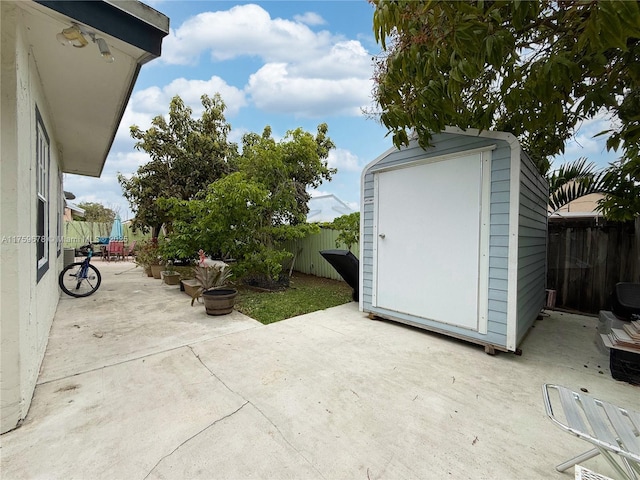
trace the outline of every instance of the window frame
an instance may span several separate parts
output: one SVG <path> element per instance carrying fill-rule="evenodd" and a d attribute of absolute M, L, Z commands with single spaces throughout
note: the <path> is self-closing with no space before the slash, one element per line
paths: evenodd
<path fill-rule="evenodd" d="M 38 283 L 43 275 L 48 271 L 49 267 L 49 210 L 50 204 L 49 200 L 50 192 L 50 140 L 43 119 L 36 104 L 35 147 L 36 179 L 36 220 L 35 231 L 37 279 Z"/>
<path fill-rule="evenodd" d="M 59 202 L 57 214 L 57 235 L 56 239 L 57 251 L 57 258 L 61 255 L 63 247 L 64 216 L 65 200 L 63 184 L 63 175 L 60 171 L 59 176 Z"/>

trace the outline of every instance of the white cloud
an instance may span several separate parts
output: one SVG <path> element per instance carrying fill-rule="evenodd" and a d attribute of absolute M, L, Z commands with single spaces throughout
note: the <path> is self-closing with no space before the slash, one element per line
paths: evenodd
<path fill-rule="evenodd" d="M 141 166 L 149 162 L 150 158 L 145 152 L 136 150 L 132 151 L 122 151 L 116 152 L 110 155 L 105 170 L 109 170 L 104 173 L 119 172 L 126 174 L 130 172 L 134 172 Z"/>
<path fill-rule="evenodd" d="M 201 114 L 203 110 L 200 98 L 204 93 L 212 97 L 216 92 L 220 94 L 226 106 L 225 115 L 227 119 L 236 115 L 240 109 L 247 105 L 247 101 L 243 91 L 227 84 L 224 80 L 217 76 L 213 76 L 207 80 L 190 80 L 183 78 L 178 78 L 163 87 L 154 86 L 135 92 L 132 96 L 123 116 L 116 138 L 122 141 L 130 136 L 129 129 L 131 125 L 136 125 L 143 130 L 149 128 L 152 118 L 158 115 L 167 115 L 171 99 L 177 95 L 193 110 L 193 114 L 197 116 Z"/>
<path fill-rule="evenodd" d="M 291 114 L 301 117 L 319 117 L 329 115 L 342 115 L 359 116 L 361 112 L 360 108 L 370 102 L 369 95 L 371 88 L 371 80 L 353 77 L 335 80 L 330 80 L 319 78 L 307 78 L 290 74 L 287 65 L 282 63 L 273 63 L 266 65 L 250 77 L 246 91 L 258 108 L 271 112 Z"/>
<path fill-rule="evenodd" d="M 292 19 L 272 18 L 269 13 L 258 5 L 249 4 L 236 6 L 224 11 L 204 12 L 188 19 L 168 36 L 164 43 L 162 62 L 177 64 L 196 64 L 204 52 L 209 52 L 214 61 L 228 60 L 242 56 L 254 56 L 266 63 L 251 75 L 245 90 L 257 107 L 271 113 L 292 114 L 301 117 L 316 117 L 330 115 L 360 115 L 362 107 L 370 105 L 373 86 L 371 56 L 358 40 L 346 40 L 340 35 L 334 35 L 327 31 L 315 32 L 308 27 L 325 21 L 318 15 L 309 11 Z M 166 95 L 157 89 L 149 89 L 139 95 L 140 104 L 158 109 L 157 103 L 167 103 Z M 207 83 L 217 83 L 214 90 L 221 92 L 225 101 L 232 105 L 240 94 L 216 76 Z M 189 91 L 202 91 L 205 85 L 198 85 L 197 81 L 191 81 Z M 176 89 L 183 90 L 178 80 L 174 82 Z M 239 98 L 238 108 L 245 105 Z"/>
<path fill-rule="evenodd" d="M 272 19 L 267 11 L 256 4 L 238 5 L 226 11 L 203 12 L 187 20 L 175 30 L 171 29 L 170 34 L 163 43 L 162 62 L 184 65 L 195 64 L 202 53 L 208 51 L 214 60 L 225 60 L 243 55 L 260 57 L 268 61 L 288 61 L 305 58 L 309 56 L 317 56 L 318 48 L 324 48 L 335 41 L 330 33 L 324 31 L 316 33 L 300 20 L 294 21 L 277 18 Z M 306 14 L 302 18 L 307 22 L 320 20 L 319 16 Z"/>
<path fill-rule="evenodd" d="M 370 55 L 358 41 L 352 40 L 336 43 L 323 54 L 316 58 L 307 59 L 292 64 L 290 70 L 292 74 L 306 77 L 327 79 L 356 78 L 363 80 L 372 78 L 372 67 Z"/>
<path fill-rule="evenodd" d="M 306 12 L 301 15 L 295 15 L 293 19 L 297 22 L 309 25 L 321 25 L 326 24 L 326 21 L 318 14 L 314 12 Z"/>
<path fill-rule="evenodd" d="M 338 172 L 348 171 L 355 172 L 360 172 L 362 169 L 357 156 L 352 153 L 348 150 L 337 148 L 331 150 L 327 160 L 330 167 L 338 169 Z"/>
<path fill-rule="evenodd" d="M 200 98 L 204 93 L 211 97 L 216 93 L 220 93 L 226 105 L 225 116 L 231 116 L 236 115 L 241 107 L 246 106 L 246 100 L 243 91 L 228 84 L 221 78 L 213 75 L 209 80 L 178 78 L 161 88 L 156 86 L 138 91 L 132 95 L 129 106 L 132 111 L 142 113 L 147 113 L 153 116 L 168 112 L 170 100 L 177 95 L 197 114 L 202 113 L 203 109 Z"/>

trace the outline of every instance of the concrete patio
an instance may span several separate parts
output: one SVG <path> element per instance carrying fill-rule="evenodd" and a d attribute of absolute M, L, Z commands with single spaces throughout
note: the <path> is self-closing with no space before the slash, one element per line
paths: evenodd
<path fill-rule="evenodd" d="M 521 346 L 523 356 L 510 354 L 486 355 L 481 347 L 393 323 L 367 319 L 353 303 L 264 326 L 237 312 L 221 318 L 207 317 L 201 304 L 191 308 L 189 296 L 146 276 L 130 262 L 97 262 L 104 279 L 100 291 L 84 300 L 61 296 L 30 412 L 22 427 L 1 436 L 1 479 L 198 479 L 508 479 L 573 478 L 573 469 L 561 475 L 553 467 L 590 446 L 555 427 L 544 412 L 541 389 L 543 383 L 555 383 L 575 389 L 586 388 L 593 396 L 638 409 L 640 388 L 611 378 L 607 358 L 595 345 L 597 318 L 552 312 L 537 322 Z M 612 477 L 612 470 L 598 457 L 582 465 Z"/>

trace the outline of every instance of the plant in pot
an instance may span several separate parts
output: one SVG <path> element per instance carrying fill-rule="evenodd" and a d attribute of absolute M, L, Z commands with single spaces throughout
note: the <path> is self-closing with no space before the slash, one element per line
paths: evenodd
<path fill-rule="evenodd" d="M 167 285 L 178 285 L 180 281 L 180 274 L 174 269 L 172 261 L 167 261 L 166 264 L 165 270 L 162 271 L 162 277 L 164 281 Z"/>
<path fill-rule="evenodd" d="M 161 279 L 162 277 L 162 272 L 164 268 L 164 266 L 161 258 L 159 257 L 155 257 L 157 258 L 152 259 L 150 265 L 151 272 L 154 279 Z"/>
<path fill-rule="evenodd" d="M 151 239 L 141 242 L 137 248 L 137 253 L 135 259 L 136 264 L 144 268 L 145 273 L 150 277 L 153 276 L 150 266 L 158 260 L 158 244 L 156 239 Z"/>
<path fill-rule="evenodd" d="M 191 305 L 199 298 L 202 298 L 207 315 L 222 315 L 230 313 L 233 309 L 238 291 L 234 288 L 227 287 L 227 282 L 231 275 L 229 267 L 226 263 L 220 261 L 205 265 L 201 265 L 194 267 L 194 275 L 199 287 L 193 295 Z"/>

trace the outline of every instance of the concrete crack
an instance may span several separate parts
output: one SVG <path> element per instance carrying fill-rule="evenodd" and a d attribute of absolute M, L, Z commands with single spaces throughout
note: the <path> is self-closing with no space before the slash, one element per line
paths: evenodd
<path fill-rule="evenodd" d="M 185 443 L 191 439 L 198 435 L 211 426 L 227 417 L 232 415 L 248 404 L 249 404 L 259 412 L 275 429 L 283 440 L 288 445 L 306 462 L 316 471 L 321 478 L 325 478 L 319 470 L 314 466 L 312 462 L 308 459 L 287 439 L 278 427 L 264 412 L 253 403 L 237 392 L 232 389 L 205 364 L 197 353 L 193 349 L 189 344 L 187 346 L 202 365 L 206 368 L 210 375 L 217 379 L 220 383 L 232 393 L 241 398 L 245 403 L 237 410 L 226 417 L 221 418 L 178 446 L 175 450 L 161 459 L 153 468 L 145 478 L 146 479 L 158 465 L 161 462 L 167 457 L 171 455 Z"/>
<path fill-rule="evenodd" d="M 316 471 L 321 478 L 326 479 L 322 474 L 309 459 L 308 459 L 289 441 L 278 427 L 263 411 L 250 401 L 246 401 L 253 407 L 274 427 L 281 437 L 286 443 L 288 445 L 303 459 Z"/>
<path fill-rule="evenodd" d="M 334 329 L 326 326 L 327 325 L 320 325 L 321 327 L 329 330 L 340 335 L 345 336 L 346 334 L 337 330 Z"/>
<path fill-rule="evenodd" d="M 245 401 L 239 408 L 232 412 L 214 421 L 190 437 L 185 440 L 176 447 L 169 453 L 160 458 L 156 464 L 155 464 L 144 478 L 146 480 L 160 464 L 167 458 L 171 456 L 183 446 L 216 424 L 232 416 L 238 412 L 251 402 Z"/>
<path fill-rule="evenodd" d="M 232 393 L 238 396 L 245 401 L 249 401 L 240 394 L 232 389 L 204 363 L 200 357 L 193 349 L 189 344 L 187 346 L 198 360 L 208 371 L 210 375 L 217 379 L 224 387 Z"/>
<path fill-rule="evenodd" d="M 216 376 L 215 375 L 209 368 L 202 360 L 198 354 L 194 351 L 191 345 L 187 345 L 187 346 L 193 354 L 198 360 L 209 372 L 212 376 Z"/>

